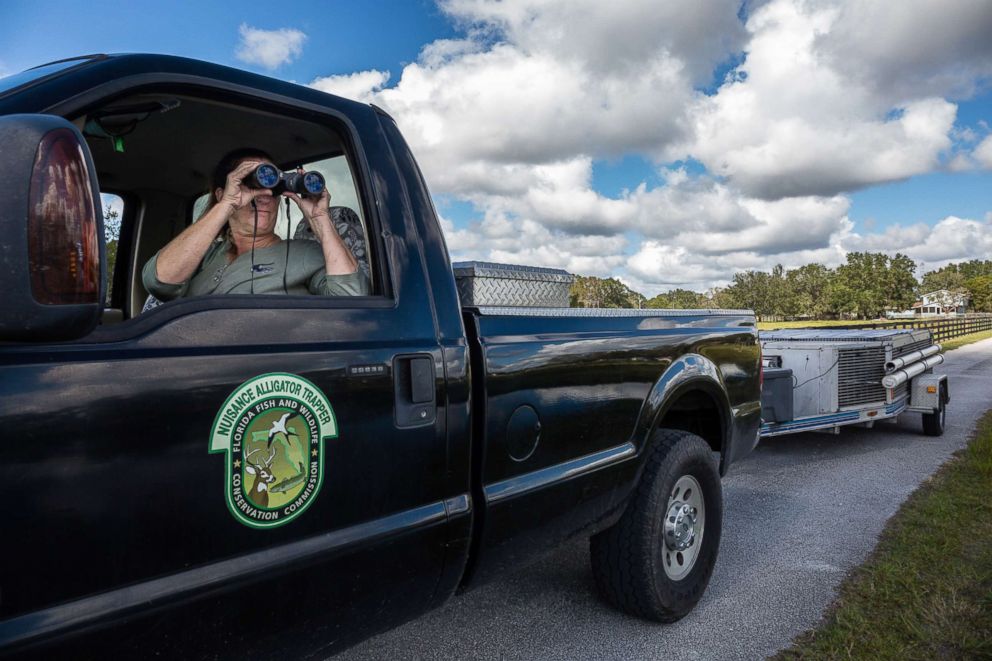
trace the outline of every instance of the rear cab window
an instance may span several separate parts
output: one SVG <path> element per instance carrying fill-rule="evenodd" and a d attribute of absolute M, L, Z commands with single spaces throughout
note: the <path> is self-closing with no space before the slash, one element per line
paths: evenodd
<path fill-rule="evenodd" d="M 106 255 L 107 288 L 105 300 L 105 307 L 112 308 L 113 289 L 117 266 L 117 258 L 121 226 L 123 218 L 125 201 L 120 196 L 113 193 L 101 192 L 101 204 L 103 212 L 104 228 L 104 236 Z"/>

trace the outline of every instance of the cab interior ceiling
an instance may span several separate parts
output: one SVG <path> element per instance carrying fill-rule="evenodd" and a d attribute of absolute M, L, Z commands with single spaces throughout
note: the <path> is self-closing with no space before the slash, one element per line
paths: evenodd
<path fill-rule="evenodd" d="M 211 172 L 222 156 L 235 149 L 253 147 L 269 153 L 280 167 L 289 167 L 344 153 L 340 138 L 331 128 L 314 122 L 237 105 L 171 94 L 142 94 L 116 100 L 73 120 L 85 136 L 93 157 L 101 190 L 123 192 L 154 189 L 185 197 L 197 196 L 207 190 Z M 113 135 L 120 136 L 124 151 L 115 150 Z"/>

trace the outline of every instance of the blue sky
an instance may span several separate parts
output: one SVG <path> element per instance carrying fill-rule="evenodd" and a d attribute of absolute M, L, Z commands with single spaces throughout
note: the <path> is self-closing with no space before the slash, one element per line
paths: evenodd
<path fill-rule="evenodd" d="M 234 58 L 241 22 L 263 29 L 294 28 L 307 33 L 306 56 L 279 69 L 278 77 L 303 81 L 331 73 L 356 71 L 370 68 L 385 69 L 397 74 L 405 63 L 415 60 L 421 47 L 436 38 L 454 35 L 453 27 L 430 0 L 307 3 L 314 16 L 288 10 L 286 4 L 269 2 L 246 2 L 231 3 L 178 1 L 165 3 L 97 0 L 85 2 L 57 0 L 42 3 L 13 0 L 0 4 L 0 62 L 9 73 L 49 61 L 88 53 L 149 52 L 179 55 L 249 69 Z"/>
<path fill-rule="evenodd" d="M 878 18 L 840 0 L 834 14 L 817 13 L 794 0 L 753 1 L 746 16 L 733 1 L 700 0 L 692 5 L 641 0 L 551 2 L 462 0 L 309 3 L 306 13 L 270 3 L 14 2 L 0 4 L 0 75 L 58 59 L 92 52 L 160 52 L 208 60 L 307 84 L 386 106 L 396 117 L 424 166 L 456 255 L 558 266 L 596 275 L 615 275 L 649 293 L 680 286 L 704 288 L 725 282 L 736 270 L 819 261 L 837 264 L 850 249 L 903 250 L 928 265 L 979 256 L 992 242 L 992 172 L 981 147 L 992 122 L 992 51 L 979 38 L 992 14 L 963 0 L 934 1 L 941 41 L 930 45 L 912 13 L 903 22 L 910 34 L 866 35 L 862 28 Z M 243 26 L 260 31 L 295 30 L 300 47 L 271 67 L 237 57 Z M 793 65 L 803 32 L 826 34 L 808 50 L 816 63 Z M 851 116 L 847 125 L 822 112 L 825 104 Z M 782 232 L 807 232 L 810 241 L 782 241 Z M 534 127 L 522 112 L 515 106 L 534 109 Z M 944 221 L 953 216 L 970 221 L 967 227 Z M 914 0 L 915 12 L 932 0 Z M 957 253 L 942 246 L 958 241 Z"/>

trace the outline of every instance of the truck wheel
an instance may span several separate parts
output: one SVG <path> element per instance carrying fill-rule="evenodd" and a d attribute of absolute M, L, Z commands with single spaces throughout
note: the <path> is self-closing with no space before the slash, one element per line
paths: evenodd
<path fill-rule="evenodd" d="M 689 613 L 701 597 L 711 576 L 718 553 L 722 521 L 722 491 L 718 469 L 711 448 L 701 437 L 679 430 L 659 430 L 654 437 L 642 478 L 634 490 L 625 512 L 615 525 L 591 538 L 590 545 L 593 573 L 599 590 L 612 605 L 627 613 L 659 622 L 674 622 Z"/>
<path fill-rule="evenodd" d="M 946 405 L 943 394 L 943 386 L 939 398 L 939 403 L 937 411 L 927 414 L 922 415 L 923 430 L 926 435 L 937 437 L 943 435 L 945 429 L 946 413 Z"/>

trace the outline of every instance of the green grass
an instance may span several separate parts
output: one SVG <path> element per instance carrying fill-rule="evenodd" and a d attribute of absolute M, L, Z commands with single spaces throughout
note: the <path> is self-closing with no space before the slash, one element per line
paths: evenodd
<path fill-rule="evenodd" d="M 976 342 L 987 339 L 992 338 L 992 331 L 983 331 L 962 336 L 945 341 L 941 343 L 944 351 L 948 351 Z"/>
<path fill-rule="evenodd" d="M 771 321 L 758 323 L 759 330 L 768 330 L 782 328 L 797 328 L 816 327 L 843 326 L 855 324 L 869 324 L 873 321 L 855 320 L 812 320 L 810 321 L 787 321 L 777 322 Z"/>
<path fill-rule="evenodd" d="M 798 636 L 792 647 L 773 657 L 780 660 L 888 659 L 899 660 L 962 659 L 992 659 L 992 410 L 980 420 L 975 437 L 907 500 L 887 525 L 871 558 L 845 580 L 821 627 Z"/>

